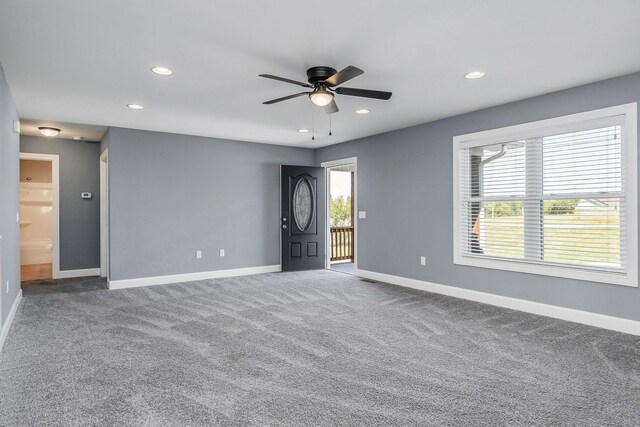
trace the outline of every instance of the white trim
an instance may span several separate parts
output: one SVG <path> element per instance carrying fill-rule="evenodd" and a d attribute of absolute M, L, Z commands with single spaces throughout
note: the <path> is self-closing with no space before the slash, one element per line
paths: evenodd
<path fill-rule="evenodd" d="M 22 299 L 22 289 L 20 289 L 15 299 L 8 316 L 6 320 L 3 324 L 0 333 L 0 353 L 2 350 L 3 346 L 12 324 L 16 313 Z"/>
<path fill-rule="evenodd" d="M 640 336 L 640 322 L 632 320 L 541 303 L 456 287 L 428 282 L 364 270 L 356 270 L 357 276 L 391 284 L 477 302 L 563 320 Z"/>
<path fill-rule="evenodd" d="M 597 126 L 596 121 L 603 121 L 602 125 L 610 124 L 611 118 L 618 116 L 626 116 L 627 121 L 636 109 L 637 103 L 626 104 L 557 117 L 505 127 L 493 129 L 462 135 L 454 136 L 455 146 L 463 145 L 463 148 L 494 143 L 505 142 L 527 139 L 533 137 L 538 137 L 542 134 L 570 132 L 575 126 L 581 122 L 592 122 Z"/>
<path fill-rule="evenodd" d="M 108 216 L 109 208 L 108 161 L 108 149 L 106 149 L 100 156 L 100 276 L 108 279 L 109 267 L 109 214 Z"/>
<path fill-rule="evenodd" d="M 210 279 L 251 275 L 277 272 L 281 271 L 281 265 L 262 266 L 201 272 L 169 275 L 118 280 L 109 280 L 109 289 L 120 289 L 136 287 L 176 283 Z"/>
<path fill-rule="evenodd" d="M 350 165 L 354 165 L 354 191 L 352 203 L 353 203 L 354 241 L 354 267 L 357 271 L 358 265 L 358 206 L 358 174 L 357 157 L 351 157 L 321 163 L 321 167 L 325 167 L 325 187 L 326 191 L 325 197 L 326 203 L 325 226 L 325 268 L 330 270 L 330 257 L 331 253 L 330 242 L 330 176 L 327 169 L 338 166 Z"/>
<path fill-rule="evenodd" d="M 66 270 L 59 271 L 57 277 L 61 279 L 64 278 L 87 277 L 90 276 L 100 276 L 100 268 L 92 268 L 88 269 Z"/>
<path fill-rule="evenodd" d="M 357 157 L 348 157 L 350 158 L 339 159 L 330 161 L 322 162 L 320 166 L 326 168 L 328 168 L 353 164 L 357 164 Z"/>
<path fill-rule="evenodd" d="M 638 233 L 637 158 L 637 102 L 622 105 L 512 126 L 453 137 L 453 256 L 454 264 L 551 276 L 633 287 L 638 287 Z M 625 115 L 625 140 L 623 146 L 625 151 L 626 219 L 626 260 L 627 264 L 626 273 L 618 273 L 589 270 L 571 266 L 565 267 L 529 262 L 482 258 L 464 255 L 461 251 L 461 233 L 459 217 L 460 209 L 459 153 L 461 146 L 481 145 L 492 142 L 502 142 L 517 139 L 524 139 L 530 136 L 538 136 L 542 133 L 565 130 L 572 124 L 608 118 Z"/>
<path fill-rule="evenodd" d="M 52 206 L 53 210 L 52 215 L 52 279 L 60 278 L 60 251 L 59 198 L 60 193 L 59 172 L 59 155 L 34 153 L 26 153 L 20 152 L 19 157 L 21 160 L 52 161 Z"/>

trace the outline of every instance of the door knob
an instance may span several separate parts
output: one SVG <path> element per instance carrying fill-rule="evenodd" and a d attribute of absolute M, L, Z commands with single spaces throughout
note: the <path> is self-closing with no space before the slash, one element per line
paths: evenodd
<path fill-rule="evenodd" d="M 287 229 L 287 225 L 285 224 L 283 224 L 282 227 L 283 229 Z"/>
<path fill-rule="evenodd" d="M 283 222 L 286 222 L 287 220 L 286 216 L 285 218 L 284 216 L 282 219 Z"/>

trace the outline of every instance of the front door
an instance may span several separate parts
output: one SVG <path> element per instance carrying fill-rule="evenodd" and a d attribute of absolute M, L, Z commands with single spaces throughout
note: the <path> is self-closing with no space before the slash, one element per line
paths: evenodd
<path fill-rule="evenodd" d="M 325 268 L 325 172 L 324 168 L 317 167 L 291 166 L 281 165 L 281 215 L 282 271 L 289 271 L 319 269 Z"/>

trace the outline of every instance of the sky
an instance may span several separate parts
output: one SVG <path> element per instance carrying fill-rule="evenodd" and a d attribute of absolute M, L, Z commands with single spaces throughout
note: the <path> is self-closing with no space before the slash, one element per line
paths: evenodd
<path fill-rule="evenodd" d="M 350 196 L 351 192 L 351 185 L 350 176 L 351 172 L 330 171 L 330 189 L 331 197 L 345 197 Z"/>

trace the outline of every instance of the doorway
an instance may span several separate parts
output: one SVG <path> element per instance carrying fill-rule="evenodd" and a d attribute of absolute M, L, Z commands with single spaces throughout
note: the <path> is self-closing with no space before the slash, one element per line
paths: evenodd
<path fill-rule="evenodd" d="M 56 278 L 59 274 L 59 229 L 58 220 L 59 216 L 58 193 L 59 186 L 58 169 L 59 161 L 57 155 L 51 155 L 27 153 L 20 153 L 20 245 L 21 267 L 21 282 Z"/>
<path fill-rule="evenodd" d="M 357 264 L 356 234 L 357 190 L 357 158 L 350 158 L 325 163 L 321 165 L 326 168 L 327 186 L 327 228 L 326 232 L 327 238 L 327 263 L 326 268 L 336 271 L 351 274 L 356 274 Z"/>

